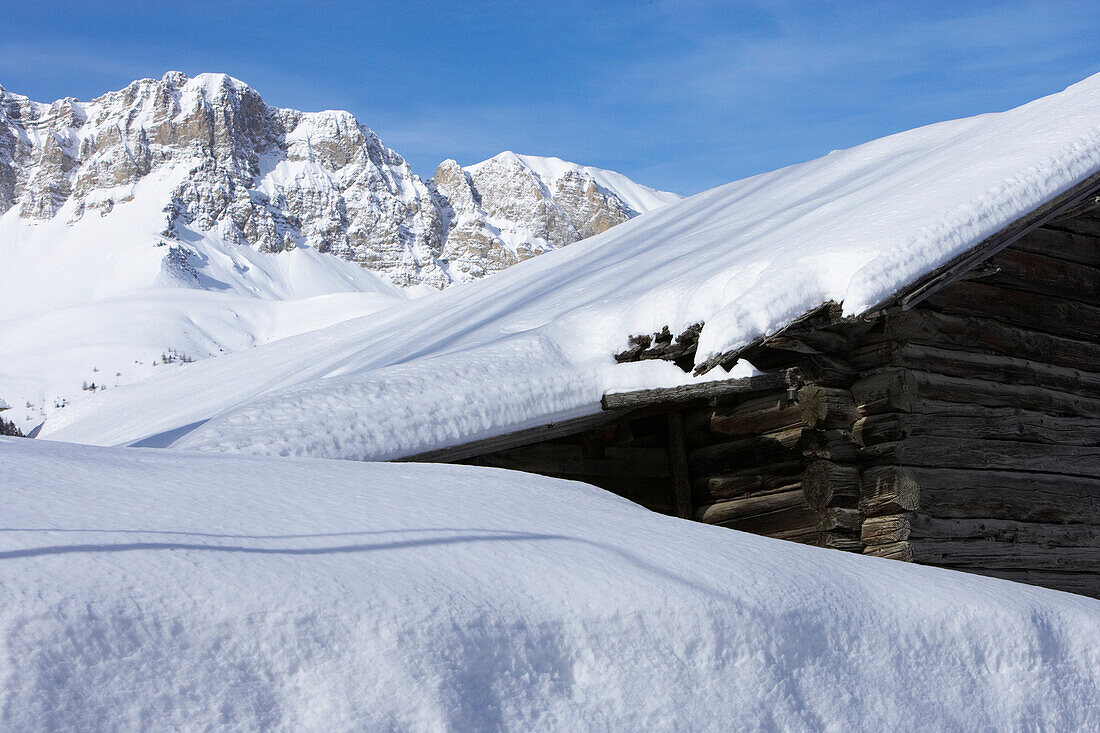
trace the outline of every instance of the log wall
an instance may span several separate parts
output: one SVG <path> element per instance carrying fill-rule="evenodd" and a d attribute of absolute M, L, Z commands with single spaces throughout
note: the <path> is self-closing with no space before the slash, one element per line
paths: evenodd
<path fill-rule="evenodd" d="M 740 530 L 874 556 L 941 566 L 1100 597 L 1100 226 L 1094 209 L 1041 227 L 911 310 L 888 309 L 871 320 L 843 320 L 832 303 L 743 354 L 756 367 L 777 376 L 758 391 L 712 392 L 705 399 L 652 401 L 644 394 L 612 400 L 627 415 L 599 427 L 529 445 L 477 456 L 465 462 L 525 470 L 594 483 L 657 511 Z M 674 339 L 670 332 L 634 337 L 619 361 L 661 357 L 691 368 L 699 324 Z"/>
<path fill-rule="evenodd" d="M 865 554 L 942 566 L 1100 597 L 1100 239 L 1070 219 L 1040 228 L 991 259 L 976 278 L 952 284 L 906 313 L 888 313 L 849 358 L 861 374 L 851 387 L 859 413 L 852 434 L 860 448 L 862 540 Z"/>

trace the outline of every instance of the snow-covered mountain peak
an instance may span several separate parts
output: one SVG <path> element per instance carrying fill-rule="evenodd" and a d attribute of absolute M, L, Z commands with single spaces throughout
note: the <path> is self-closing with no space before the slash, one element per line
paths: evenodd
<path fill-rule="evenodd" d="M 632 217 L 679 199 L 679 195 L 656 191 L 635 183 L 622 175 L 553 158 L 523 155 L 507 151 L 464 169 L 454 160 L 443 161 L 432 181 L 446 202 L 446 248 L 443 255 L 450 265 L 449 273 L 456 279 L 472 279 L 543 252 L 552 250 L 604 231 Z"/>
<path fill-rule="evenodd" d="M 110 217 L 115 207 L 134 201 L 139 181 L 151 175 L 176 180 L 176 186 L 157 195 L 132 205 L 164 213 L 159 235 L 184 242 L 195 234 L 270 253 L 307 245 L 358 264 L 401 286 L 425 284 L 438 288 L 493 272 L 536 253 L 563 246 L 677 197 L 634 184 L 623 176 L 558 160 L 505 153 L 470 169 L 478 179 L 475 212 L 441 166 L 444 181 L 420 180 L 403 158 L 346 110 L 307 112 L 271 107 L 246 83 L 223 73 L 186 74 L 172 70 L 159 79 L 145 78 L 85 103 L 68 97 L 46 105 L 0 90 L 0 215 L 14 208 L 28 225 L 62 216 L 71 226 L 90 214 Z M 459 220 L 482 218 L 484 231 L 472 238 Z"/>
<path fill-rule="evenodd" d="M 514 167 L 524 169 L 539 180 L 548 190 L 553 191 L 561 181 L 574 177 L 592 181 L 606 194 L 614 195 L 635 213 L 643 213 L 680 199 L 679 195 L 669 192 L 659 191 L 637 183 L 617 172 L 573 163 L 559 158 L 518 154 L 511 151 L 504 151 L 496 156 L 468 167 L 471 172 L 497 167 Z"/>

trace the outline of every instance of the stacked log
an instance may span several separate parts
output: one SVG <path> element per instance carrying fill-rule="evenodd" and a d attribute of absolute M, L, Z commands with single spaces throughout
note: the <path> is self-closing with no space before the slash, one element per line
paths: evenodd
<path fill-rule="evenodd" d="M 1041 229 L 991 260 L 988 277 L 950 285 L 913 311 L 888 314 L 878 337 L 869 339 L 849 359 L 864 375 L 851 386 L 859 415 L 851 433 L 860 450 L 860 512 L 864 517 L 860 533 L 866 554 L 953 568 L 1100 596 L 1100 365 L 1100 240 L 1071 232 Z"/>
<path fill-rule="evenodd" d="M 725 403 L 706 410 L 705 435 L 693 441 L 694 448 L 688 457 L 691 472 L 697 520 L 750 532 L 799 541 L 816 541 L 819 535 L 817 511 L 809 504 L 801 484 L 803 468 L 801 454 L 802 420 L 798 404 L 788 398 L 786 391 L 778 390 L 734 404 Z"/>
<path fill-rule="evenodd" d="M 818 513 L 819 545 L 832 548 L 857 551 L 861 549 L 860 529 L 861 517 L 857 507 L 860 494 L 859 450 L 852 436 L 852 430 L 858 415 L 852 394 L 849 390 L 812 384 L 804 387 L 799 392 L 800 414 L 804 428 L 801 444 L 804 461 L 802 484 L 808 503 Z"/>
<path fill-rule="evenodd" d="M 857 415 L 851 395 L 843 390 L 812 386 L 801 389 L 794 400 L 787 391 L 776 391 L 737 403 L 710 407 L 705 422 L 694 416 L 687 422 L 706 429 L 705 437 L 694 433 L 689 458 L 697 520 L 745 531 L 839 549 L 858 550 L 862 547 L 859 535 L 861 516 L 858 509 L 860 487 L 859 470 L 852 462 L 859 454 L 850 432 Z"/>

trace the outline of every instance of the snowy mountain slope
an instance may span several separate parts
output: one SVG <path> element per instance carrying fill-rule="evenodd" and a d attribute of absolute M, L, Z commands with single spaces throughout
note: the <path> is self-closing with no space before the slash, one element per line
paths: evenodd
<path fill-rule="evenodd" d="M 200 359 L 309 330 L 406 302 L 408 294 L 362 268 L 306 246 L 275 254 L 232 243 L 213 232 L 177 225 L 174 238 L 162 237 L 163 217 L 160 200 L 180 184 L 183 172 L 176 169 L 151 173 L 128 187 L 127 200 L 115 204 L 108 216 L 92 215 L 71 221 L 80 203 L 66 200 L 53 218 L 29 224 L 14 207 L 0 216 L 0 288 L 6 303 L 0 315 L 0 394 L 16 407 L 9 415 L 26 433 L 60 405 L 84 398 L 83 384 L 111 387 L 135 381 L 173 367 L 153 368 L 165 355 Z"/>
<path fill-rule="evenodd" d="M 514 208 L 511 220 L 494 219 L 496 226 L 530 233 L 533 247 L 521 251 L 493 239 L 488 247 L 475 251 L 456 240 L 450 251 L 446 245 L 453 218 L 452 205 L 431 181 L 420 180 L 403 159 L 347 111 L 307 113 L 267 106 L 255 90 L 225 74 L 203 74 L 192 78 L 171 71 L 161 79 L 143 79 L 86 103 L 67 97 L 48 106 L 0 89 L 0 214 L 12 208 L 26 222 L 52 221 L 69 202 L 62 220 L 72 223 L 96 215 L 109 217 L 115 205 L 130 200 L 133 186 L 151 174 L 175 181 L 148 204 L 161 214 L 160 230 L 167 237 L 179 236 L 181 227 L 264 251 L 278 252 L 304 245 L 355 262 L 402 286 L 424 283 L 436 287 L 480 276 L 531 254 L 559 247 L 677 197 L 640 186 L 615 173 L 555 161 L 551 164 L 569 175 L 555 179 L 555 188 L 540 193 L 542 208 Z M 547 215 L 566 197 L 583 200 L 585 221 L 536 242 Z M 522 179 L 515 179 L 519 189 L 487 185 L 474 197 L 495 212 L 525 193 Z M 546 167 L 551 159 L 531 159 L 528 164 Z"/>
<path fill-rule="evenodd" d="M 70 203 L 64 222 L 99 215 L 109 217 L 114 205 L 129 199 L 131 186 L 152 174 L 172 178 L 175 184 L 149 203 L 161 214 L 160 230 L 171 239 L 181 225 L 264 251 L 279 252 L 302 244 L 371 266 L 399 285 L 440 278 L 432 253 L 441 247 L 441 225 L 432 192 L 393 151 L 346 112 L 307 113 L 270 107 L 246 84 L 223 74 L 202 74 L 192 79 L 172 71 L 159 80 L 143 79 L 86 103 L 67 98 L 46 106 L 7 92 L 0 92 L 0 178 L 10 183 L 0 191 L 0 210 L 15 208 L 23 220 L 54 220 L 63 204 Z"/>
<path fill-rule="evenodd" d="M 28 431 L 56 408 L 84 397 L 83 383 L 112 387 L 165 371 L 150 366 L 173 351 L 197 360 L 368 313 L 456 281 L 477 278 L 540 252 L 568 244 L 675 196 L 642 187 L 617 174 L 558 161 L 528 162 L 561 171 L 553 191 L 534 184 L 535 200 L 489 176 L 469 196 L 496 214 L 483 241 L 464 240 L 457 207 L 346 111 L 307 113 L 270 107 L 246 84 L 223 74 L 186 75 L 172 71 L 159 80 L 143 79 L 86 103 L 70 98 L 43 105 L 0 88 L 0 292 L 6 301 L 0 320 L 0 394 L 19 408 L 18 423 Z M 541 238 L 549 211 L 568 225 Z M 574 225 L 557 200 L 584 202 L 571 208 L 579 224 Z M 520 202 L 508 218 L 498 215 L 512 202 Z M 272 305 L 274 301 L 301 303 L 301 307 Z M 619 195 L 637 205 L 628 210 Z"/>
<path fill-rule="evenodd" d="M 377 730 L 826 730 L 913 727 L 932 729 L 1096 729 L 1100 722 L 1100 601 L 944 570 L 810 548 L 657 515 L 588 485 L 507 471 L 450 465 L 392 464 L 217 456 L 135 449 L 109 449 L 0 438 L 0 482 L 5 488 L 5 525 L 0 544 L 0 726 L 12 730 L 170 729 Z"/>
<path fill-rule="evenodd" d="M 626 347 L 628 335 L 703 324 L 697 358 L 702 360 L 770 332 L 827 300 L 843 301 L 845 312 L 856 314 L 1100 169 L 1100 74 L 1056 94 L 1009 111 L 920 128 L 721 187 L 653 211 L 569 247 L 516 265 L 499 275 L 420 301 L 389 319 L 362 319 L 190 369 L 154 385 L 101 395 L 47 425 L 44 434 L 62 440 L 119 445 L 158 436 L 154 443 L 195 449 L 379 460 L 413 454 L 600 409 L 600 397 L 609 389 L 691 379 L 670 364 L 616 365 L 612 355 Z M 238 386 L 232 393 L 211 386 L 227 380 Z"/>

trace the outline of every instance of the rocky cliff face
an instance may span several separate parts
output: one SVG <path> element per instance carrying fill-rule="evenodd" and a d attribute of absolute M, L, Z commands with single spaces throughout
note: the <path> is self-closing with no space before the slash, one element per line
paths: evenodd
<path fill-rule="evenodd" d="M 109 216 L 115 207 L 131 201 L 138 181 L 151 178 L 165 182 L 157 191 L 164 214 L 163 238 L 186 240 L 189 231 L 216 234 L 226 240 L 273 253 L 304 245 L 353 261 L 402 286 L 424 283 L 436 287 L 483 276 L 531 256 L 598 233 L 646 209 L 678 197 L 644 188 L 618 175 L 551 159 L 505 154 L 464 169 L 452 160 L 442 163 L 433 180 L 421 180 L 401 157 L 347 112 L 306 113 L 267 106 L 255 90 L 224 74 L 205 74 L 192 78 L 172 71 L 159 80 L 145 79 L 86 103 L 68 98 L 46 105 L 0 89 L 0 215 L 15 209 L 20 217 L 33 222 L 63 216 L 72 223 L 88 216 Z"/>

